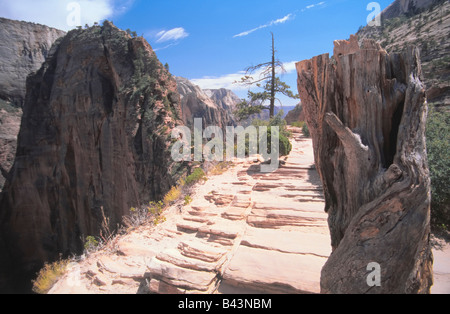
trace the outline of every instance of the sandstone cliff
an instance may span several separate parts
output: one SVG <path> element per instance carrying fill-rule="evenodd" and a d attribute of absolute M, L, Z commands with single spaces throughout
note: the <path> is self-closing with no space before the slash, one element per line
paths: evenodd
<path fill-rule="evenodd" d="M 29 74 L 39 69 L 47 56 L 53 43 L 59 38 L 64 36 L 65 32 L 45 26 L 37 24 L 0 18 L 0 99 L 6 100 L 13 103 L 18 107 L 21 107 L 25 98 L 25 89 L 26 79 Z"/>
<path fill-rule="evenodd" d="M 231 113 L 236 109 L 236 105 L 242 101 L 237 95 L 230 90 L 222 88 L 223 89 L 207 89 L 203 90 L 208 97 L 209 97 L 219 106 L 230 113 Z"/>
<path fill-rule="evenodd" d="M 425 140 L 425 129 L 427 108 L 418 49 L 413 47 L 401 54 L 388 54 L 375 41 L 365 40 L 360 48 L 356 36 L 351 36 L 350 41 L 336 41 L 333 59 L 326 54 L 297 64 L 299 90 L 314 145 L 315 160 L 324 188 L 333 252 L 322 270 L 321 289 L 323 293 L 428 293 L 432 284 L 432 257 L 430 243 L 430 183 Z M 370 286 L 368 279 L 373 263 L 378 265 L 379 282 Z"/>
<path fill-rule="evenodd" d="M 396 0 L 390 5 L 382 12 L 382 19 L 391 19 L 403 15 L 409 15 L 409 16 L 417 14 L 423 11 L 428 8 L 432 5 L 444 2 L 448 0 Z"/>
<path fill-rule="evenodd" d="M 450 32 L 450 1 L 432 0 L 423 1 L 409 0 L 397 0 L 382 13 L 382 22 L 380 27 L 368 27 L 361 28 L 357 35 L 362 43 L 365 38 L 376 39 L 389 53 L 399 53 L 405 50 L 409 46 L 413 45 L 419 47 L 421 51 L 421 59 L 424 76 L 423 79 L 427 89 L 427 98 L 429 103 L 433 103 L 448 110 L 450 106 L 450 42 L 447 37 Z"/>
<path fill-rule="evenodd" d="M 142 38 L 133 38 L 106 21 L 103 27 L 95 26 L 88 29 L 71 31 L 50 51 L 46 62 L 38 72 L 28 78 L 26 98 L 15 163 L 10 174 L 10 182 L 5 186 L 0 205 L 0 282 L 19 285 L 29 280 L 44 263 L 72 253 L 82 253 L 84 237 L 99 234 L 105 215 L 110 229 L 114 229 L 131 207 L 161 197 L 176 180 L 178 170 L 170 157 L 170 132 L 173 127 L 182 124 L 176 82 L 164 68 L 147 42 Z"/>
<path fill-rule="evenodd" d="M 180 77 L 176 77 L 177 88 L 181 98 L 181 103 L 182 119 L 186 125 L 192 127 L 194 123 L 194 118 L 201 118 L 203 122 L 203 126 L 219 126 L 224 130 L 227 125 L 234 125 L 234 120 L 232 116 L 232 111 L 228 108 L 222 106 L 224 102 L 220 102 L 221 98 L 212 99 L 198 86 L 193 84 L 187 79 Z"/>
<path fill-rule="evenodd" d="M 23 22 L 0 18 L 0 172 L 0 192 L 3 187 L 7 175 L 13 164 L 17 146 L 17 136 L 19 132 L 22 113 L 22 107 L 24 102 L 26 89 L 26 79 L 29 74 L 39 69 L 47 56 L 53 43 L 59 38 L 63 36 L 65 32 L 38 24 Z"/>

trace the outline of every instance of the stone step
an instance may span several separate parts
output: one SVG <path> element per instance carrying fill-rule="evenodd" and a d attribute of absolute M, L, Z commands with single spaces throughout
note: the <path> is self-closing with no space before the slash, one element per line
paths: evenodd
<path fill-rule="evenodd" d="M 242 207 L 230 207 L 230 208 L 223 212 L 221 216 L 226 219 L 233 220 L 233 221 L 242 220 L 245 218 L 247 209 Z"/>
<path fill-rule="evenodd" d="M 97 266 L 99 271 L 104 273 L 106 270 L 109 274 L 113 274 L 121 278 L 139 279 L 143 279 L 146 269 L 143 259 L 142 264 L 137 264 L 131 261 L 127 261 L 123 258 L 117 258 L 114 260 L 106 256 L 102 256 L 97 262 Z"/>
<path fill-rule="evenodd" d="M 203 261 L 212 263 L 213 262 L 218 262 L 229 250 L 225 248 L 203 243 L 199 241 L 184 241 L 179 243 L 178 249 L 182 255 L 186 257 L 193 258 Z"/>
<path fill-rule="evenodd" d="M 156 258 L 162 261 L 184 268 L 201 271 L 218 272 L 218 271 L 223 263 L 223 258 L 216 261 L 208 262 L 195 258 L 188 257 L 182 254 L 179 249 L 167 249 L 156 256 Z"/>
<path fill-rule="evenodd" d="M 211 224 L 204 225 L 198 228 L 198 232 L 203 234 L 212 235 L 229 239 L 234 239 L 240 234 L 242 234 L 243 228 L 240 224 L 234 223 L 229 220 L 221 218 L 215 218 Z"/>
<path fill-rule="evenodd" d="M 327 258 L 330 256 L 332 250 L 330 237 L 326 232 L 326 230 L 317 230 L 317 232 L 309 231 L 310 232 L 302 231 L 267 229 L 248 227 L 241 241 L 241 245 L 256 248 L 268 250 L 277 251 L 284 253 L 307 254 Z"/>
<path fill-rule="evenodd" d="M 235 196 L 236 195 L 229 194 L 225 194 L 214 191 L 211 192 L 211 193 L 204 196 L 205 199 L 219 207 L 227 206 L 234 200 Z"/>
<path fill-rule="evenodd" d="M 204 217 L 212 217 L 216 216 L 221 212 L 216 208 L 210 207 L 192 206 L 192 210 L 188 210 L 189 215 Z"/>
<path fill-rule="evenodd" d="M 283 200 L 277 199 L 272 202 L 255 202 L 253 205 L 253 210 L 281 211 L 291 211 L 308 212 L 320 214 L 318 217 L 326 216 L 324 209 L 324 204 L 315 202 L 304 202 L 300 204 L 290 202 L 289 200 Z"/>
<path fill-rule="evenodd" d="M 233 286 L 243 289 L 250 289 L 260 291 L 264 293 L 302 294 L 320 293 L 320 278 L 321 270 L 327 259 L 326 258 L 310 255 L 292 254 L 240 246 L 224 273 L 222 284 Z"/>
<path fill-rule="evenodd" d="M 169 294 L 173 295 L 178 294 L 192 294 L 196 295 L 203 294 L 210 294 L 214 293 L 217 289 L 218 282 L 217 280 L 215 284 L 211 284 L 206 291 L 201 291 L 193 289 L 188 289 L 181 287 L 175 286 L 167 283 L 160 279 L 151 278 L 149 281 L 148 289 L 150 293 L 157 294 Z"/>
<path fill-rule="evenodd" d="M 183 220 L 175 224 L 177 228 L 177 229 L 184 232 L 193 233 L 198 232 L 199 228 L 203 226 L 205 224 L 201 222 Z"/>
<path fill-rule="evenodd" d="M 275 184 L 267 183 L 258 183 L 253 187 L 253 191 L 258 191 L 262 192 L 269 191 L 276 189 L 283 189 L 289 191 L 310 191 L 317 192 L 321 194 L 323 193 L 323 191 L 322 187 L 307 183 L 299 184 L 295 185 L 290 183 L 273 183 Z"/>
<path fill-rule="evenodd" d="M 211 289 L 211 285 L 215 285 L 218 280 L 217 273 L 215 272 L 210 272 L 194 270 L 180 267 L 170 263 L 162 261 L 154 257 L 147 266 L 147 272 L 145 275 L 146 278 L 164 281 L 165 283 L 178 288 L 188 290 L 194 290 L 206 292 Z"/>
<path fill-rule="evenodd" d="M 247 218 L 247 223 L 253 227 L 266 228 L 276 228 L 284 226 L 313 227 L 327 227 L 327 216 L 323 213 L 285 209 L 263 210 L 253 209 Z"/>

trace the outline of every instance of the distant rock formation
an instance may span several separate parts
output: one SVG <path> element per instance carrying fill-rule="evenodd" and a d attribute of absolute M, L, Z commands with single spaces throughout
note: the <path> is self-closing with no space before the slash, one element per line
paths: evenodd
<path fill-rule="evenodd" d="M 413 45 L 419 47 L 421 51 L 422 70 L 424 75 L 423 80 L 427 89 L 427 101 L 443 109 L 450 110 L 450 43 L 448 36 L 450 25 L 450 1 L 446 0 L 396 0 L 381 13 L 382 21 L 381 26 L 373 27 L 366 26 L 357 32 L 361 43 L 365 39 L 375 39 L 390 53 L 399 53 Z"/>
<path fill-rule="evenodd" d="M 47 56 L 54 42 L 59 38 L 65 35 L 64 31 L 37 24 L 0 18 L 0 99 L 13 103 L 17 107 L 22 107 L 25 98 L 26 86 L 26 79 L 29 74 L 39 69 Z"/>
<path fill-rule="evenodd" d="M 177 180 L 179 166 L 170 157 L 171 129 L 182 124 L 179 95 L 176 89 L 176 82 L 158 60 L 150 45 L 142 38 L 133 38 L 107 21 L 103 26 L 95 26 L 88 29 L 70 31 L 48 54 L 47 60 L 39 71 L 28 78 L 26 98 L 15 163 L 10 174 L 10 180 L 5 187 L 0 204 L 0 284 L 9 284 L 9 288 L 26 283 L 44 263 L 73 253 L 80 254 L 83 250 L 83 237 L 99 235 L 106 216 L 109 229 L 114 229 L 131 207 L 162 197 Z"/>
<path fill-rule="evenodd" d="M 194 123 L 194 118 L 201 118 L 204 126 L 219 126 L 224 130 L 227 125 L 234 125 L 234 121 L 231 108 L 227 104 L 227 100 L 218 96 L 213 99 L 204 91 L 199 86 L 195 85 L 186 78 L 179 77 L 175 77 L 177 84 L 177 88 L 181 98 L 181 103 L 182 119 L 187 126 L 192 127 Z"/>
<path fill-rule="evenodd" d="M 448 0 L 396 0 L 386 8 L 382 13 L 382 19 L 389 19 L 397 17 L 403 15 L 408 15 L 410 16 L 421 12 L 426 9 L 432 5 L 444 2 Z"/>
<path fill-rule="evenodd" d="M 236 109 L 236 105 L 240 103 L 242 100 L 232 91 L 231 90 L 222 88 L 223 89 L 205 89 L 203 90 L 207 96 L 211 98 L 215 103 L 228 112 L 231 113 Z"/>
<path fill-rule="evenodd" d="M 305 117 L 303 107 L 301 104 L 298 104 L 294 109 L 288 112 L 285 118 L 286 121 L 288 125 L 293 124 L 291 123 L 305 121 Z"/>
<path fill-rule="evenodd" d="M 19 132 L 22 113 L 22 107 L 24 102 L 26 89 L 26 79 L 29 74 L 39 69 L 47 56 L 53 43 L 59 38 L 64 36 L 65 32 L 52 28 L 38 24 L 23 22 L 0 18 L 0 192 L 3 187 L 6 177 L 12 166 L 17 148 L 17 136 Z"/>
<path fill-rule="evenodd" d="M 350 41 L 336 41 L 333 59 L 326 54 L 297 63 L 298 87 L 305 110 L 306 119 L 313 139 L 316 165 L 323 183 L 333 250 L 332 254 L 322 270 L 321 279 L 321 289 L 323 293 L 429 293 L 432 282 L 432 257 L 430 245 L 430 183 L 425 140 L 425 129 L 427 110 L 424 85 L 421 81 L 421 65 L 418 51 L 415 47 L 402 54 L 388 54 L 375 41 L 365 40 L 361 48 L 355 36 L 351 36 Z M 378 266 L 379 284 L 369 281 L 373 263 Z"/>

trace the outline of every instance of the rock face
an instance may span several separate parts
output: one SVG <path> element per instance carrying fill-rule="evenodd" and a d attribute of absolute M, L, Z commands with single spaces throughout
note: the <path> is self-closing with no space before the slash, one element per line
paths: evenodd
<path fill-rule="evenodd" d="M 332 254 L 322 270 L 321 287 L 323 293 L 428 293 L 432 284 L 432 258 L 429 241 L 430 231 L 430 187 L 424 134 L 427 111 L 424 86 L 421 80 L 421 65 L 418 50 L 413 48 L 402 54 L 388 54 L 375 41 L 366 40 L 360 48 L 357 37 L 352 36 L 349 41 L 336 41 L 333 60 L 327 54 L 297 63 L 298 87 L 313 140 L 316 164 L 323 183 L 333 250 Z M 380 265 L 381 286 L 369 286 L 366 280 L 370 272 L 367 265 L 375 262 Z"/>
<path fill-rule="evenodd" d="M 411 15 L 419 13 L 427 8 L 432 5 L 445 2 L 447 0 L 396 0 L 382 12 L 382 19 L 389 19 L 397 17 L 403 15 Z"/>
<path fill-rule="evenodd" d="M 288 125 L 291 124 L 295 122 L 305 121 L 305 117 L 303 107 L 301 104 L 298 104 L 294 109 L 288 112 L 285 118 L 286 121 Z"/>
<path fill-rule="evenodd" d="M 22 107 L 24 102 L 26 89 L 26 79 L 29 74 L 39 69 L 47 56 L 53 43 L 59 38 L 63 36 L 65 32 L 45 26 L 31 23 L 15 21 L 7 19 L 0 18 L 0 168 L 1 172 L 0 177 L 0 192 L 3 187 L 6 177 L 12 166 L 17 148 L 17 136 L 19 132 L 22 113 Z"/>
<path fill-rule="evenodd" d="M 176 169 L 170 155 L 170 133 L 172 128 L 181 124 L 179 100 L 175 82 L 161 64 L 147 42 L 142 38 L 133 38 L 106 21 L 103 27 L 97 26 L 84 30 L 74 30 L 68 33 L 59 44 L 54 46 L 42 68 L 27 79 L 27 92 L 15 163 L 10 174 L 10 182 L 5 186 L 0 205 L 0 217 L 1 283 L 12 279 L 20 284 L 20 273 L 28 280 L 45 262 L 57 259 L 59 254 L 82 253 L 84 236 L 99 235 L 104 221 L 113 230 L 132 206 L 163 196 L 176 181 Z M 5 269 L 9 276 L 5 278 Z"/>
<path fill-rule="evenodd" d="M 221 88 L 223 89 L 207 89 L 203 90 L 207 96 L 211 98 L 216 104 L 231 114 L 236 109 L 236 105 L 242 101 L 237 95 L 230 90 Z"/>
<path fill-rule="evenodd" d="M 54 42 L 59 38 L 63 36 L 66 32 L 38 24 L 23 22 L 0 18 L 0 98 L 8 101 L 14 103 L 16 107 L 21 107 L 25 98 L 26 86 L 26 79 L 29 74 L 39 69 L 47 56 Z"/>
<path fill-rule="evenodd" d="M 450 2 L 437 0 L 429 1 L 396 1 L 382 13 L 382 22 L 380 27 L 364 27 L 358 33 L 360 41 L 366 38 L 377 40 L 390 53 L 399 53 L 409 46 L 414 45 L 420 48 L 421 52 L 421 56 L 422 68 L 424 75 L 423 81 L 426 86 L 428 103 L 433 103 L 437 106 L 450 111 L 450 82 L 449 78 L 450 74 L 450 42 L 447 35 L 450 31 Z"/>
<path fill-rule="evenodd" d="M 186 125 L 192 127 L 194 123 L 194 118 L 201 118 L 203 122 L 203 126 L 219 126 L 224 130 L 227 125 L 234 125 L 234 121 L 231 115 L 231 111 L 227 107 L 225 99 L 216 97 L 215 100 L 211 99 L 203 90 L 186 79 L 181 77 L 176 77 L 178 91 L 181 97 L 181 103 L 182 119 Z"/>

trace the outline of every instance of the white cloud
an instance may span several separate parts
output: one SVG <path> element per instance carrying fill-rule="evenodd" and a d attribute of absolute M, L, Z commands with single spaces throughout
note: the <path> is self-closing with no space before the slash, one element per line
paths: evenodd
<path fill-rule="evenodd" d="M 72 29 L 76 26 L 71 24 L 69 21 L 77 21 L 81 25 L 87 24 L 91 25 L 95 22 L 100 22 L 106 19 L 110 19 L 114 16 L 126 12 L 135 0 L 80 0 L 76 1 L 70 0 L 16 0 L 12 1 L 4 1 L 0 2 L 0 15 L 6 18 L 31 22 L 42 24 L 63 30 L 68 30 Z"/>
<path fill-rule="evenodd" d="M 296 63 L 298 63 L 298 61 L 293 61 L 285 63 L 283 65 L 286 72 L 288 74 L 293 72 L 296 71 Z"/>
<path fill-rule="evenodd" d="M 326 3 L 324 1 L 314 4 L 306 6 L 305 8 L 300 11 L 303 12 L 307 10 L 311 9 L 315 7 L 324 5 Z"/>
<path fill-rule="evenodd" d="M 239 81 L 246 73 L 242 71 L 237 73 L 229 74 L 217 77 L 209 77 L 209 76 L 198 79 L 191 79 L 190 81 L 194 84 L 198 86 L 203 89 L 217 89 L 224 88 L 234 90 L 245 90 L 249 88 L 247 87 L 236 84 L 232 84 L 236 81 Z"/>
<path fill-rule="evenodd" d="M 160 32 L 155 36 L 158 38 L 155 43 L 160 43 L 170 41 L 174 41 L 188 37 L 189 35 L 185 30 L 184 28 L 180 27 L 166 31 L 162 31 Z"/>
<path fill-rule="evenodd" d="M 229 89 L 235 91 L 241 91 L 250 89 L 249 87 L 233 83 L 239 81 L 247 74 L 243 71 L 238 72 L 217 77 L 213 77 L 207 76 L 202 78 L 189 80 L 196 85 L 203 89 L 217 89 L 224 88 Z M 285 70 L 284 74 L 288 74 L 296 71 L 295 65 L 298 61 L 292 61 L 283 64 Z M 257 72 L 252 75 L 255 79 L 259 77 L 262 71 Z"/>
<path fill-rule="evenodd" d="M 245 31 L 233 36 L 233 38 L 246 36 L 260 29 L 266 28 L 274 25 L 281 24 L 282 24 L 294 18 L 294 15 L 291 13 L 282 18 L 275 20 L 272 21 L 266 24 L 260 26 L 256 28 L 246 31 Z"/>

